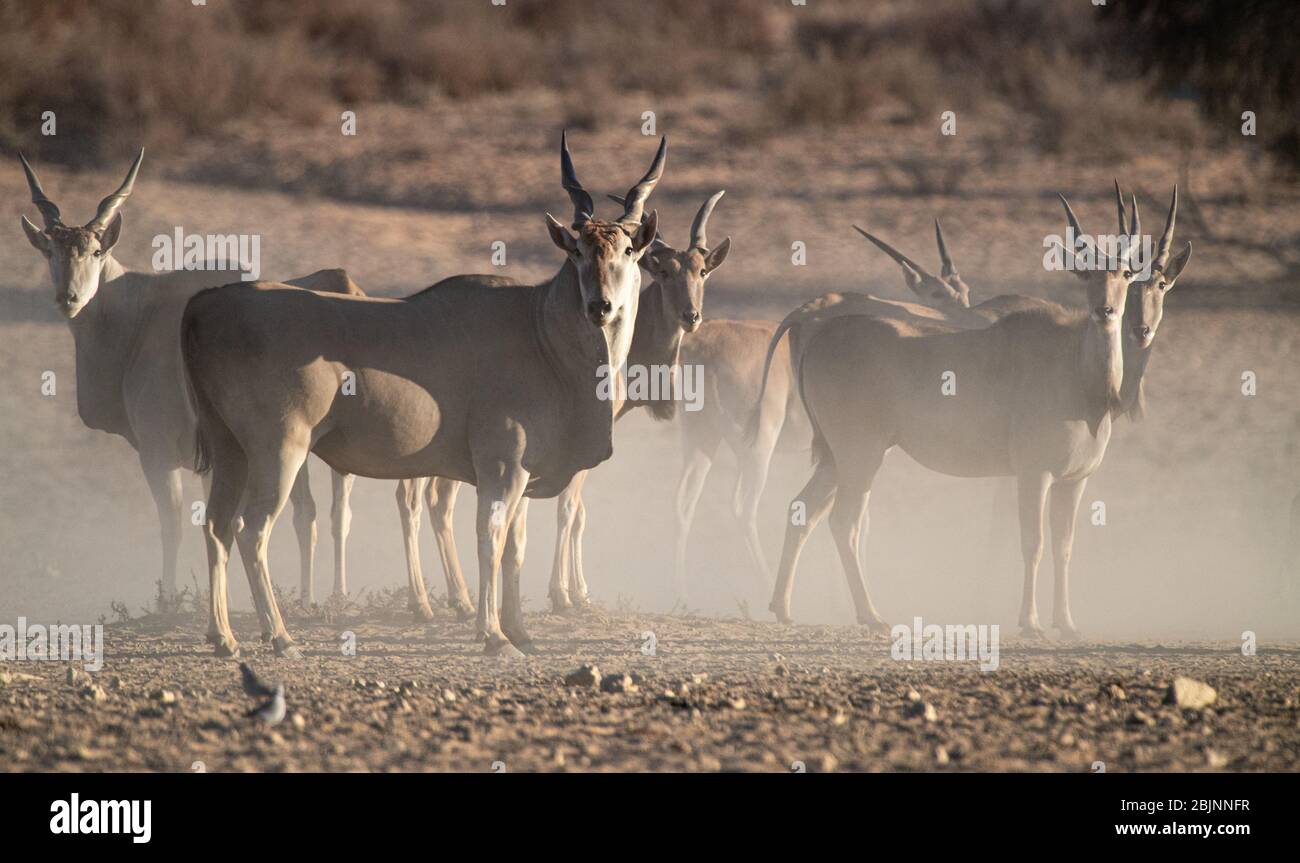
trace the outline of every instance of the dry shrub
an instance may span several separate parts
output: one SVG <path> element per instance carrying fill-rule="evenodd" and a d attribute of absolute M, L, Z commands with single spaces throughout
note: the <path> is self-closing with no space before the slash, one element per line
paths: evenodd
<path fill-rule="evenodd" d="M 1084 153 L 1099 159 L 1122 158 L 1146 148 L 1172 145 L 1183 150 L 1197 144 L 1200 126 L 1191 103 L 1157 99 L 1144 80 L 1112 80 L 1099 68 L 1080 65 L 1077 61 L 1055 56 L 1041 61 L 1039 74 L 1021 106 L 1022 113 L 1035 127 L 1034 139 L 1044 151 L 1051 153 Z"/>
<path fill-rule="evenodd" d="M 763 0 L 739 0 L 723 5 L 680 0 L 646 3 L 636 0 L 514 0 L 505 8 L 482 3 L 433 4 L 419 0 L 279 0 L 232 0 L 200 7 L 174 0 L 59 0 L 37 4 L 20 0 L 0 0 L 0 148 L 34 148 L 42 159 L 100 160 L 120 157 L 142 139 L 166 144 L 209 133 L 232 119 L 269 112 L 316 122 L 332 106 L 385 101 L 419 102 L 432 90 L 457 98 L 535 86 L 584 92 L 631 90 L 673 93 L 695 84 L 730 84 L 748 67 L 741 58 L 771 51 L 778 41 L 771 5 Z M 58 115 L 59 135 L 48 139 L 39 134 L 40 115 L 47 109 Z"/>
<path fill-rule="evenodd" d="M 769 79 L 765 97 L 770 114 L 790 125 L 855 123 L 876 105 L 902 105 L 907 121 L 937 122 L 939 110 L 1001 106 L 1024 118 L 1028 138 L 1048 151 L 1103 159 L 1124 155 L 1141 146 L 1159 144 L 1191 145 L 1201 128 L 1191 105 L 1161 96 L 1131 60 L 1131 42 L 1117 26 L 1099 18 L 1091 5 L 1000 0 L 942 0 L 932 3 L 891 7 L 875 14 L 850 7 L 835 7 L 800 22 L 792 39 L 794 52 Z"/>

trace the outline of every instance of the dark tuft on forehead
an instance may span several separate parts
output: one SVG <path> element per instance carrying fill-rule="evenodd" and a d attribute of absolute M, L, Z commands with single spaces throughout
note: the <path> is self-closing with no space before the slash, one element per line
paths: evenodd
<path fill-rule="evenodd" d="M 47 233 L 53 241 L 61 245 L 67 246 L 78 252 L 85 252 L 89 250 L 90 243 L 93 236 L 92 232 L 83 227 L 77 227 L 62 225 L 56 225 L 47 229 Z"/>
<path fill-rule="evenodd" d="M 627 232 L 620 226 L 615 223 L 588 221 L 581 226 L 580 236 L 593 246 L 603 246 L 612 249 L 616 248 L 618 237 L 628 237 Z"/>

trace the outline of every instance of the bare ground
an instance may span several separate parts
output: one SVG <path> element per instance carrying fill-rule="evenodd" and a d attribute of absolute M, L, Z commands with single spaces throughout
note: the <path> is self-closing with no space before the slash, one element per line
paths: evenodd
<path fill-rule="evenodd" d="M 298 663 L 275 659 L 256 639 L 252 618 L 237 621 L 246 655 L 264 677 L 285 680 L 290 716 L 273 730 L 243 715 L 254 703 L 242 693 L 235 663 L 211 658 L 191 622 L 150 619 L 107 627 L 107 662 L 91 681 L 62 663 L 22 663 L 0 681 L 0 769 L 7 771 L 564 771 L 1094 771 L 1102 761 L 1107 771 L 1293 771 L 1300 767 L 1300 644 L 1265 644 L 1251 657 L 1232 642 L 1056 643 L 1007 640 L 996 671 L 982 672 L 971 662 L 901 662 L 891 658 L 888 639 L 843 626 L 794 626 L 678 615 L 592 612 L 574 618 L 540 614 L 528 618 L 543 654 L 513 661 L 483 657 L 469 625 L 442 618 L 426 628 L 371 614 L 349 621 L 296 626 L 308 656 Z M 1203 680 L 1219 692 L 1214 706 L 1192 711 L 1164 704 L 1166 688 L 1177 675 Z M 612 692 L 564 684 L 565 676 L 585 663 L 596 663 L 603 674 L 628 675 L 636 691 Z M 357 655 L 342 656 L 338 641 L 345 631 L 356 634 Z"/>

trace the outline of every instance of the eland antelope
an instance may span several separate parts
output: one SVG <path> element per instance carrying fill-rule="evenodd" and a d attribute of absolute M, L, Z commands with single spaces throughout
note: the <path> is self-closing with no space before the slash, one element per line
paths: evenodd
<path fill-rule="evenodd" d="M 1080 268 L 1077 247 L 1062 251 L 1084 284 L 1088 304 L 1086 310 L 1046 307 L 1010 313 L 982 329 L 928 332 L 908 322 L 853 314 L 822 321 L 803 341 L 796 364 L 800 392 L 814 430 L 814 475 L 791 504 L 791 513 L 802 504 L 803 518 L 789 518 L 778 578 L 770 607 L 780 620 L 788 623 L 795 565 L 808 533 L 827 512 L 859 622 L 873 628 L 887 626 L 871 602 L 857 555 L 859 532 L 873 480 L 887 449 L 897 444 L 924 466 L 953 476 L 1015 476 L 1017 480 L 1025 577 L 1020 623 L 1026 634 L 1041 634 L 1036 605 L 1036 575 L 1043 551 L 1043 521 L 1049 495 L 1056 582 L 1054 625 L 1066 635 L 1076 635 L 1068 604 L 1068 571 L 1075 517 L 1085 482 L 1101 463 L 1110 434 L 1112 413 L 1121 408 L 1123 375 L 1122 324 L 1134 273 L 1125 247 L 1114 256 L 1092 247 L 1096 268 Z M 796 311 L 779 328 L 768 351 L 771 357 L 783 332 L 800 321 Z M 1076 237 L 1085 236 L 1064 197 L 1060 198 Z"/>
<path fill-rule="evenodd" d="M 629 191 L 623 214 L 613 221 L 596 219 L 592 198 L 579 182 L 563 137 L 560 177 L 574 207 L 572 232 L 547 214 L 547 231 L 566 257 L 557 274 L 539 285 L 487 291 L 482 276 L 455 276 L 402 300 L 330 295 L 268 283 L 239 283 L 200 292 L 187 305 L 181 325 L 185 374 L 198 416 L 198 466 L 213 471 L 206 532 L 211 600 L 208 638 L 219 656 L 239 651 L 227 617 L 226 570 L 240 499 L 245 499 L 239 546 L 246 568 L 255 575 L 257 609 L 279 655 L 299 656 L 275 603 L 266 553 L 270 535 L 298 469 L 311 451 L 339 472 L 392 480 L 436 476 L 476 484 L 479 584 L 477 623 L 489 654 L 535 649 L 523 623 L 519 579 L 524 553 L 527 499 L 562 493 L 575 474 L 610 458 L 616 404 L 595 385 L 601 367 L 619 367 L 625 359 L 635 323 L 640 285 L 639 262 L 651 247 L 658 218 L 641 219 L 645 201 L 662 175 L 667 140 L 662 141 L 650 172 Z M 344 395 L 339 384 L 345 372 L 353 374 L 355 395 Z"/>
<path fill-rule="evenodd" d="M 168 600 L 176 596 L 180 545 L 188 514 L 183 495 L 183 474 L 194 467 L 195 418 L 185 393 L 180 344 L 180 321 L 186 301 L 198 291 L 222 280 L 220 275 L 203 269 L 150 273 L 127 270 L 112 253 L 121 236 L 123 219 L 120 209 L 132 192 L 145 152 L 141 149 L 120 186 L 100 203 L 94 217 L 81 227 L 66 225 L 27 160 L 19 154 L 33 200 L 44 221 L 43 230 L 24 217 L 20 221 L 30 243 L 47 259 L 56 306 L 67 320 L 74 340 L 78 415 L 87 427 L 123 437 L 135 450 L 156 505 L 162 541 L 162 591 Z M 304 593 L 309 602 L 316 535 L 314 506 L 305 465 L 293 486 L 294 522 L 299 542 Z M 340 293 L 360 293 L 343 270 L 322 270 L 289 283 L 309 288 Z M 343 545 L 339 516 L 346 511 L 346 479 L 335 476 L 336 581 L 343 576 Z"/>
<path fill-rule="evenodd" d="M 692 222 L 689 245 L 682 251 L 671 247 L 657 235 L 640 264 L 655 280 L 641 292 L 635 326 L 625 366 L 660 369 L 677 374 L 678 350 L 684 333 L 694 332 L 701 324 L 704 286 L 709 275 L 725 261 L 731 245 L 730 236 L 711 250 L 707 244 L 707 222 L 722 194 L 720 190 L 703 203 Z M 422 498 L 426 496 L 447 586 L 448 605 L 464 620 L 474 613 L 460 567 L 451 520 L 461 483 L 447 478 L 404 480 L 396 495 L 406 543 L 411 608 L 421 620 L 431 618 L 420 567 L 418 533 Z M 557 538 L 549 594 L 553 612 L 560 613 L 590 602 L 582 565 L 582 537 L 586 513 L 581 493 L 586 471 L 578 474 L 557 500 Z M 672 400 L 641 401 L 628 398 L 618 406 L 616 420 L 639 407 L 646 407 L 656 420 L 670 420 L 676 414 L 676 404 Z M 626 205 L 626 198 L 610 195 L 611 200 Z"/>
<path fill-rule="evenodd" d="M 699 364 L 704 370 L 706 398 L 701 411 L 681 414 L 683 469 L 677 488 L 674 587 L 681 601 L 687 598 L 686 560 L 689 535 L 698 500 L 720 445 L 724 440 L 737 459 L 739 469 L 733 494 L 733 513 L 740 522 L 752 563 L 767 589 L 771 584 L 767 562 L 761 546 L 757 512 L 775 450 L 806 451 L 811 443 L 811 430 L 794 382 L 790 338 L 778 340 L 770 362 L 763 362 L 779 324 L 766 321 L 710 320 L 682 342 L 682 364 Z M 855 225 L 856 230 L 892 257 L 901 266 L 906 286 L 921 303 L 887 300 L 868 294 L 828 294 L 804 309 L 806 326 L 810 317 L 852 313 L 897 320 L 909 320 L 922 327 L 958 326 L 964 328 L 983 327 L 1002 314 L 1044 303 L 1031 297 L 1000 296 L 969 309 L 970 289 L 958 273 L 936 219 L 934 233 L 944 267 L 937 278 L 886 243 Z M 762 398 L 749 436 L 745 427 L 760 393 Z"/>

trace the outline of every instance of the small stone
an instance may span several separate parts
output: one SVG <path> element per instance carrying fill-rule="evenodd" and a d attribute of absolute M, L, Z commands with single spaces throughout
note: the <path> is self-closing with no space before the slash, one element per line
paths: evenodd
<path fill-rule="evenodd" d="M 908 702 L 916 703 L 921 701 L 921 696 L 919 692 L 914 689 L 908 689 L 905 694 L 905 697 Z"/>
<path fill-rule="evenodd" d="M 1143 711 L 1139 709 L 1131 712 L 1126 720 L 1129 725 L 1155 725 L 1155 720 Z"/>
<path fill-rule="evenodd" d="M 159 689 L 153 693 L 153 699 L 165 705 L 175 704 L 177 701 L 177 695 L 172 691 L 164 689 Z"/>
<path fill-rule="evenodd" d="M 601 691 L 609 693 L 632 693 L 637 691 L 638 687 L 629 675 L 625 673 L 618 673 L 604 676 L 600 682 L 600 687 Z"/>
<path fill-rule="evenodd" d="M 937 712 L 933 705 L 927 702 L 917 701 L 912 701 L 907 709 L 906 715 L 911 718 L 921 718 L 928 722 L 934 722 L 938 720 Z"/>
<path fill-rule="evenodd" d="M 37 676 L 20 672 L 4 672 L 0 674 L 0 685 L 8 685 L 12 683 L 21 682 L 37 681 L 41 679 Z"/>
<path fill-rule="evenodd" d="M 106 700 L 107 696 L 105 692 L 99 685 L 89 684 L 82 687 L 79 692 L 82 697 L 87 698 L 95 702 L 101 702 Z"/>
<path fill-rule="evenodd" d="M 442 692 L 441 697 L 445 703 L 453 703 L 457 700 L 457 696 L 455 692 L 448 688 L 445 688 Z"/>
<path fill-rule="evenodd" d="M 585 664 L 565 676 L 564 683 L 567 687 L 592 688 L 603 684 L 599 668 L 593 664 Z"/>
<path fill-rule="evenodd" d="M 942 746 L 938 746 L 935 751 L 935 760 L 937 765 L 944 766 L 950 764 L 950 756 L 946 748 Z"/>
<path fill-rule="evenodd" d="M 1224 767 L 1229 763 L 1229 759 L 1225 756 L 1213 749 L 1207 748 L 1205 752 L 1207 766 L 1213 769 L 1220 769 Z"/>
<path fill-rule="evenodd" d="M 294 713 L 291 718 L 291 723 L 296 730 L 302 732 L 306 726 L 306 722 L 303 716 L 298 713 Z"/>
<path fill-rule="evenodd" d="M 1105 698 L 1116 701 L 1122 701 L 1126 700 L 1127 696 L 1125 691 L 1120 684 L 1112 682 L 1100 688 L 1100 695 Z"/>
<path fill-rule="evenodd" d="M 1188 677 L 1177 677 L 1169 687 L 1166 693 L 1164 703 L 1169 704 L 1175 704 L 1182 709 L 1200 710 L 1214 703 L 1218 697 L 1215 689 L 1207 684 Z"/>
<path fill-rule="evenodd" d="M 68 667 L 66 675 L 66 681 L 69 686 L 80 686 L 88 684 L 90 679 L 88 674 L 82 670 L 72 667 Z"/>
<path fill-rule="evenodd" d="M 732 709 L 739 710 L 743 710 L 746 708 L 747 704 L 743 697 L 736 697 L 728 700 L 728 704 Z"/>

